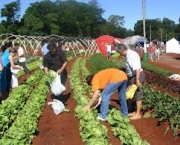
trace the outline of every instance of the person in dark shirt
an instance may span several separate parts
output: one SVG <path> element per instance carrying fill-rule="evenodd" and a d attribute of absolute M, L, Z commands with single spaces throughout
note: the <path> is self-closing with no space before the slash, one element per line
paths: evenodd
<path fill-rule="evenodd" d="M 43 64 L 45 73 L 48 75 L 48 69 L 53 70 L 59 74 L 60 74 L 61 78 L 61 82 L 65 87 L 65 85 L 67 78 L 67 72 L 66 68 L 67 64 L 67 58 L 65 52 L 58 48 L 56 44 L 57 43 L 50 43 L 49 45 L 48 43 L 47 49 L 48 47 L 49 51 L 45 56 L 44 54 L 43 60 Z"/>

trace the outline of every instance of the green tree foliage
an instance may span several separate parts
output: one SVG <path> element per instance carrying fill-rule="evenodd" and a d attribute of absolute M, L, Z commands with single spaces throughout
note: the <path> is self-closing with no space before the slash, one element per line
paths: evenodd
<path fill-rule="evenodd" d="M 6 17 L 6 18 L 8 22 L 13 22 L 11 23 L 15 22 L 15 20 L 19 18 L 20 14 L 19 16 L 20 4 L 19 0 L 18 1 L 10 3 L 6 5 L 5 4 L 5 8 L 2 8 L 1 11 L 1 17 Z"/>
<path fill-rule="evenodd" d="M 175 32 L 176 39 L 179 40 L 180 43 L 180 18 L 179 20 L 179 24 L 176 25 Z"/>
<path fill-rule="evenodd" d="M 165 18 L 161 21 L 160 19 L 147 19 L 146 22 L 146 37 L 150 40 L 151 38 L 151 40 L 155 39 L 161 41 L 166 41 L 174 37 L 177 37 L 178 33 L 176 32 L 179 32 L 174 30 L 177 30 L 177 26 L 176 26 L 174 21 L 171 20 L 167 18 Z M 143 22 L 142 20 L 138 20 L 134 27 L 135 32 L 134 30 L 135 35 L 139 35 L 143 36 Z M 180 30 L 179 31 L 180 33 Z"/>
<path fill-rule="evenodd" d="M 16 0 L 18 1 L 12 2 L 4 6 L 5 7 L 1 9 L 1 17 L 6 19 L 7 20 L 3 20 L 0 25 L 1 30 L 0 31 L 1 35 L 3 33 L 10 33 L 17 34 L 17 30 L 19 27 L 19 22 L 18 20 L 20 16 L 19 14 L 20 8 L 20 0 Z"/>
<path fill-rule="evenodd" d="M 44 0 L 31 3 L 25 12 L 20 21 L 19 22 L 20 0 L 15 1 L 4 6 L 1 10 L 1 17 L 7 18 L 1 22 L 0 27 L 0 34 L 5 33 L 10 33 L 22 35 L 57 35 L 75 37 L 87 37 L 96 38 L 102 35 L 110 35 L 116 37 L 123 38 L 134 35 L 139 35 L 143 36 L 143 20 L 138 20 L 134 26 L 134 30 L 127 30 L 124 26 L 125 20 L 124 22 L 125 17 L 117 15 L 110 15 L 106 21 L 102 16 L 105 11 L 99 5 L 97 0 L 91 0 L 87 3 L 82 2 L 78 2 L 75 0 L 58 0 L 54 1 L 50 0 Z M 166 41 L 173 37 L 180 39 L 180 24 L 175 25 L 175 22 L 165 17 L 162 21 L 159 19 L 146 19 L 146 34 L 147 38 L 152 40 L 155 39 Z"/>

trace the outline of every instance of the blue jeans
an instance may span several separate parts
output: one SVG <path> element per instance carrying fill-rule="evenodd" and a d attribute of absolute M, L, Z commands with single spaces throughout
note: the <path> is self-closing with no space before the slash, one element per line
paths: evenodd
<path fill-rule="evenodd" d="M 0 87 L 1 92 L 4 92 L 2 93 L 7 92 L 7 85 L 6 72 L 7 68 L 5 67 L 4 67 L 2 72 L 1 73 L 1 80 L 0 85 L 1 89 Z"/>
<path fill-rule="evenodd" d="M 99 115 L 100 117 L 105 119 L 107 116 L 109 105 L 110 98 L 114 92 L 115 92 L 117 88 L 118 90 L 118 95 L 121 107 L 121 111 L 124 116 L 128 116 L 128 111 L 126 99 L 126 95 L 125 94 L 127 85 L 127 81 L 120 81 L 122 82 L 114 83 L 108 83 L 105 88 L 102 92 L 101 94 L 102 100 L 100 109 L 100 113 Z"/>

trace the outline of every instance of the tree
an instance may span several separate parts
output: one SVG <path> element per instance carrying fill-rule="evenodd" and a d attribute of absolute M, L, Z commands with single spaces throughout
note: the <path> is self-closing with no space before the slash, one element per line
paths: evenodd
<path fill-rule="evenodd" d="M 19 19 L 20 15 L 19 16 L 20 4 L 20 0 L 16 0 L 18 1 L 10 3 L 6 5 L 5 4 L 5 8 L 2 8 L 1 11 L 1 17 L 6 17 L 6 19 L 9 23 L 10 22 L 14 23 L 15 21 L 15 20 Z"/>
<path fill-rule="evenodd" d="M 124 17 L 125 16 L 114 15 L 110 15 L 108 19 L 108 23 L 113 26 L 117 28 L 119 27 L 123 27 L 125 22 Z"/>

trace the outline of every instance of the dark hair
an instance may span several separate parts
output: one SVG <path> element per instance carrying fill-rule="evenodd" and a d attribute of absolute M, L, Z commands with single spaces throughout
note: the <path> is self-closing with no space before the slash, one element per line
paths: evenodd
<path fill-rule="evenodd" d="M 86 83 L 89 85 L 91 85 L 92 80 L 94 76 L 95 75 L 88 75 L 86 78 Z"/>
<path fill-rule="evenodd" d="M 47 45 L 47 49 L 50 50 L 53 48 L 57 49 L 57 47 L 56 43 L 50 43 Z"/>
<path fill-rule="evenodd" d="M 13 53 L 17 53 L 17 50 L 15 49 L 11 49 L 10 52 Z"/>
<path fill-rule="evenodd" d="M 12 41 L 7 41 L 9 42 L 5 42 L 5 45 L 8 49 L 8 47 L 12 47 Z"/>
<path fill-rule="evenodd" d="M 4 45 L 1 46 L 1 51 L 4 52 L 5 51 L 7 47 Z"/>
<path fill-rule="evenodd" d="M 19 46 L 19 43 L 15 43 L 14 46 Z"/>
<path fill-rule="evenodd" d="M 129 49 L 125 44 L 119 43 L 116 45 L 116 50 L 119 51 L 124 51 L 128 49 Z"/>

